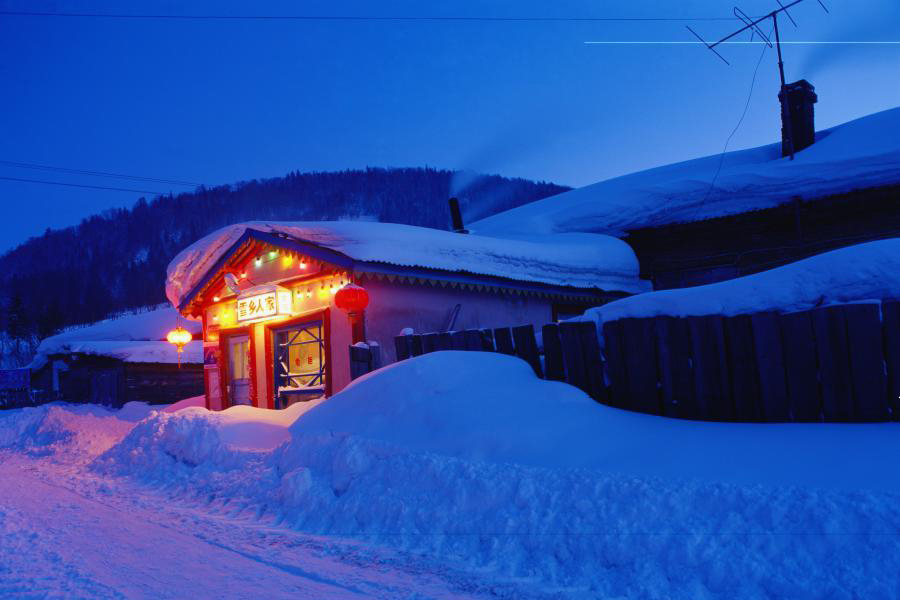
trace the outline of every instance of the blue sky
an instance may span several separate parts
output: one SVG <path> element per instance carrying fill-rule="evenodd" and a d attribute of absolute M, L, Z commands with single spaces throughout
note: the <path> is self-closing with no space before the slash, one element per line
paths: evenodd
<path fill-rule="evenodd" d="M 192 21 L 0 16 L 0 160 L 218 184 L 300 170 L 329 170 L 370 166 L 429 166 L 466 169 L 552 181 L 577 186 L 644 168 L 718 152 L 741 115 L 761 46 L 737 45 L 724 48 L 730 67 L 697 44 L 589 45 L 586 41 L 631 42 L 692 41 L 686 23 L 711 40 L 737 27 L 730 21 L 549 22 L 400 21 Z M 0 0 L 0 9 L 154 14 L 580 17 L 731 17 L 731 4 L 709 0 L 661 1 L 459 2 L 427 5 L 421 2 L 191 2 L 56 2 Z M 788 80 L 806 77 L 818 88 L 817 127 L 822 128 L 900 104 L 900 45 L 789 44 L 783 49 Z M 49 227 L 64 227 L 105 208 L 129 206 L 142 194 L 72 188 L 0 180 L 0 199 L 6 215 L 0 222 L 0 252 Z M 800 27 L 780 20 L 783 41 L 796 42 L 900 41 L 900 4 L 893 0 L 825 0 L 832 14 L 826 15 L 814 0 L 808 0 L 791 10 Z M 779 134 L 775 51 L 765 51 L 746 119 L 730 144 L 735 149 L 776 141 Z M 186 188 L 0 167 L 0 176 L 166 191 Z M 775 1 L 743 0 L 740 5 L 749 15 L 771 10 Z"/>

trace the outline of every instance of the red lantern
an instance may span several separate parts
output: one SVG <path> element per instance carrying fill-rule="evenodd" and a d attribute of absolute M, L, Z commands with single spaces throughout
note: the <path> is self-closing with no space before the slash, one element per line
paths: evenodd
<path fill-rule="evenodd" d="M 335 295 L 335 305 L 340 309 L 350 314 L 361 313 L 368 306 L 369 298 L 367 291 L 362 287 L 352 283 L 348 283 L 337 291 Z"/>
<path fill-rule="evenodd" d="M 334 300 L 337 307 L 343 311 L 347 312 L 351 323 L 352 337 L 353 343 L 361 342 L 365 341 L 365 323 L 364 310 L 368 306 L 369 300 L 368 293 L 363 287 L 356 285 L 351 282 L 341 288 L 336 292 Z"/>

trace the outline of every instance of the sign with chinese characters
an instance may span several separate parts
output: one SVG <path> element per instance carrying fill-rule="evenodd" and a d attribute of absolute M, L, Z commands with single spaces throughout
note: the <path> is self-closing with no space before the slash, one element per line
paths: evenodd
<path fill-rule="evenodd" d="M 242 323 L 261 320 L 281 315 L 291 315 L 292 303 L 291 291 L 278 287 L 261 291 L 248 290 L 246 294 L 238 297 L 236 305 L 237 322 Z"/>

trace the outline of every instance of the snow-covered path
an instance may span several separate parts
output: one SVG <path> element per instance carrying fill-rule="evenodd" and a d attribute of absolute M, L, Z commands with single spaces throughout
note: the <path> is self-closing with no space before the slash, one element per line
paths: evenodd
<path fill-rule="evenodd" d="M 305 535 L 250 519 L 214 514 L 188 506 L 167 504 L 163 496 L 136 487 L 97 479 L 50 459 L 3 451 L 0 455 L 0 585 L 0 598 L 261 598 L 478 598 L 480 585 L 471 577 L 448 570 L 436 573 L 411 558 L 357 544 Z"/>

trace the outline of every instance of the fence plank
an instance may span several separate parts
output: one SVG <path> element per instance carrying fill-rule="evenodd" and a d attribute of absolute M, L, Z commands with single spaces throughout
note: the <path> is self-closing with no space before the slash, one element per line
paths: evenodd
<path fill-rule="evenodd" d="M 758 369 L 754 339 L 754 324 L 749 314 L 723 318 L 723 323 L 726 341 L 730 388 L 733 400 L 736 419 L 744 421 L 762 421 L 763 413 L 760 401 L 760 377 Z M 766 365 L 758 365 L 764 369 Z"/>
<path fill-rule="evenodd" d="M 414 334 L 411 336 L 411 356 L 419 356 L 423 354 L 423 349 L 422 336 Z"/>
<path fill-rule="evenodd" d="M 496 328 L 494 331 L 494 335 L 497 351 L 509 355 L 515 355 L 515 349 L 513 344 L 513 340 L 510 328 Z"/>
<path fill-rule="evenodd" d="M 603 367 L 596 325 L 593 321 L 576 323 L 576 331 L 580 341 L 587 383 L 587 393 L 597 401 L 605 402 L 607 398 L 606 388 L 603 376 Z"/>
<path fill-rule="evenodd" d="M 482 339 L 481 332 L 478 330 L 471 329 L 464 332 L 466 350 L 473 351 L 478 351 L 482 350 Z"/>
<path fill-rule="evenodd" d="M 770 312 L 755 314 L 751 316 L 754 340 L 755 356 L 759 381 L 759 391 L 761 415 L 765 421 L 774 422 L 792 421 L 792 404 L 787 387 L 784 352 L 777 314 Z M 809 354 L 814 355 L 811 348 Z"/>
<path fill-rule="evenodd" d="M 482 329 L 481 332 L 482 350 L 491 352 L 495 351 L 493 333 L 491 329 Z"/>
<path fill-rule="evenodd" d="M 396 360 L 399 361 L 409 358 L 411 354 L 411 340 L 409 335 L 402 335 L 394 337 L 396 356 Z"/>
<path fill-rule="evenodd" d="M 464 331 L 455 331 L 451 333 L 451 348 L 454 350 L 466 350 L 466 335 Z"/>
<path fill-rule="evenodd" d="M 587 391 L 587 379 L 582 356 L 582 350 L 580 340 L 574 323 L 561 323 L 558 328 L 562 352 L 566 382 L 584 391 Z"/>
<path fill-rule="evenodd" d="M 699 413 L 694 394 L 694 385 L 691 361 L 691 348 L 687 321 L 682 318 L 663 316 L 654 318 L 656 330 L 658 361 L 661 386 L 661 399 L 663 415 L 685 418 L 698 418 Z"/>
<path fill-rule="evenodd" d="M 538 377 L 543 377 L 538 350 L 534 333 L 534 329 L 532 325 L 525 325 L 512 328 L 512 335 L 515 343 L 516 355 L 525 360 L 529 363 Z"/>
<path fill-rule="evenodd" d="M 437 335 L 436 346 L 436 350 L 448 350 L 452 349 L 452 340 L 450 332 L 443 332 L 438 334 Z"/>
<path fill-rule="evenodd" d="M 846 329 L 846 320 L 844 314 L 839 307 L 826 307 L 810 311 L 816 340 L 816 345 L 822 394 L 823 416 L 826 421 L 849 421 L 852 417 L 852 390 Z"/>
<path fill-rule="evenodd" d="M 816 343 L 810 311 L 801 311 L 777 316 L 782 341 L 787 393 L 791 403 L 791 416 L 793 421 L 822 421 L 822 402 L 819 388 Z"/>
<path fill-rule="evenodd" d="M 900 302 L 884 302 L 882 306 L 882 316 L 885 357 L 888 379 L 888 396 L 891 401 L 894 420 L 900 420 Z"/>
<path fill-rule="evenodd" d="M 370 372 L 373 368 L 372 361 L 372 354 L 371 349 L 349 345 L 350 369 L 350 375 L 352 380 Z"/>
<path fill-rule="evenodd" d="M 629 405 L 628 398 L 627 376 L 623 346 L 624 346 L 621 320 L 603 323 L 603 333 L 604 343 L 603 348 L 609 384 L 609 405 L 625 408 Z"/>
<path fill-rule="evenodd" d="M 730 420 L 734 418 L 734 411 L 729 388 L 722 316 L 705 316 L 703 317 L 688 317 L 688 325 L 691 333 L 694 377 L 697 403 L 701 418 L 717 420 Z"/>
<path fill-rule="evenodd" d="M 621 319 L 623 349 L 626 377 L 627 408 L 653 414 L 662 414 L 659 395 L 655 330 L 653 319 L 647 318 L 633 319 Z"/>
<path fill-rule="evenodd" d="M 438 333 L 430 333 L 428 334 L 422 334 L 422 345 L 423 353 L 429 353 L 434 352 L 437 348 L 437 341 Z"/>
<path fill-rule="evenodd" d="M 565 381 L 565 372 L 559 328 L 558 324 L 545 324 L 542 329 L 542 334 L 544 349 L 544 364 L 546 372 L 546 377 L 548 380 Z M 498 350 L 499 348 L 499 337 L 498 339 Z"/>
<path fill-rule="evenodd" d="M 883 421 L 890 420 L 890 413 L 887 400 L 887 384 L 884 366 L 882 331 L 879 305 L 872 303 L 850 304 L 842 307 L 847 324 L 848 346 L 850 361 L 850 370 L 853 393 L 853 418 L 858 421 Z"/>

